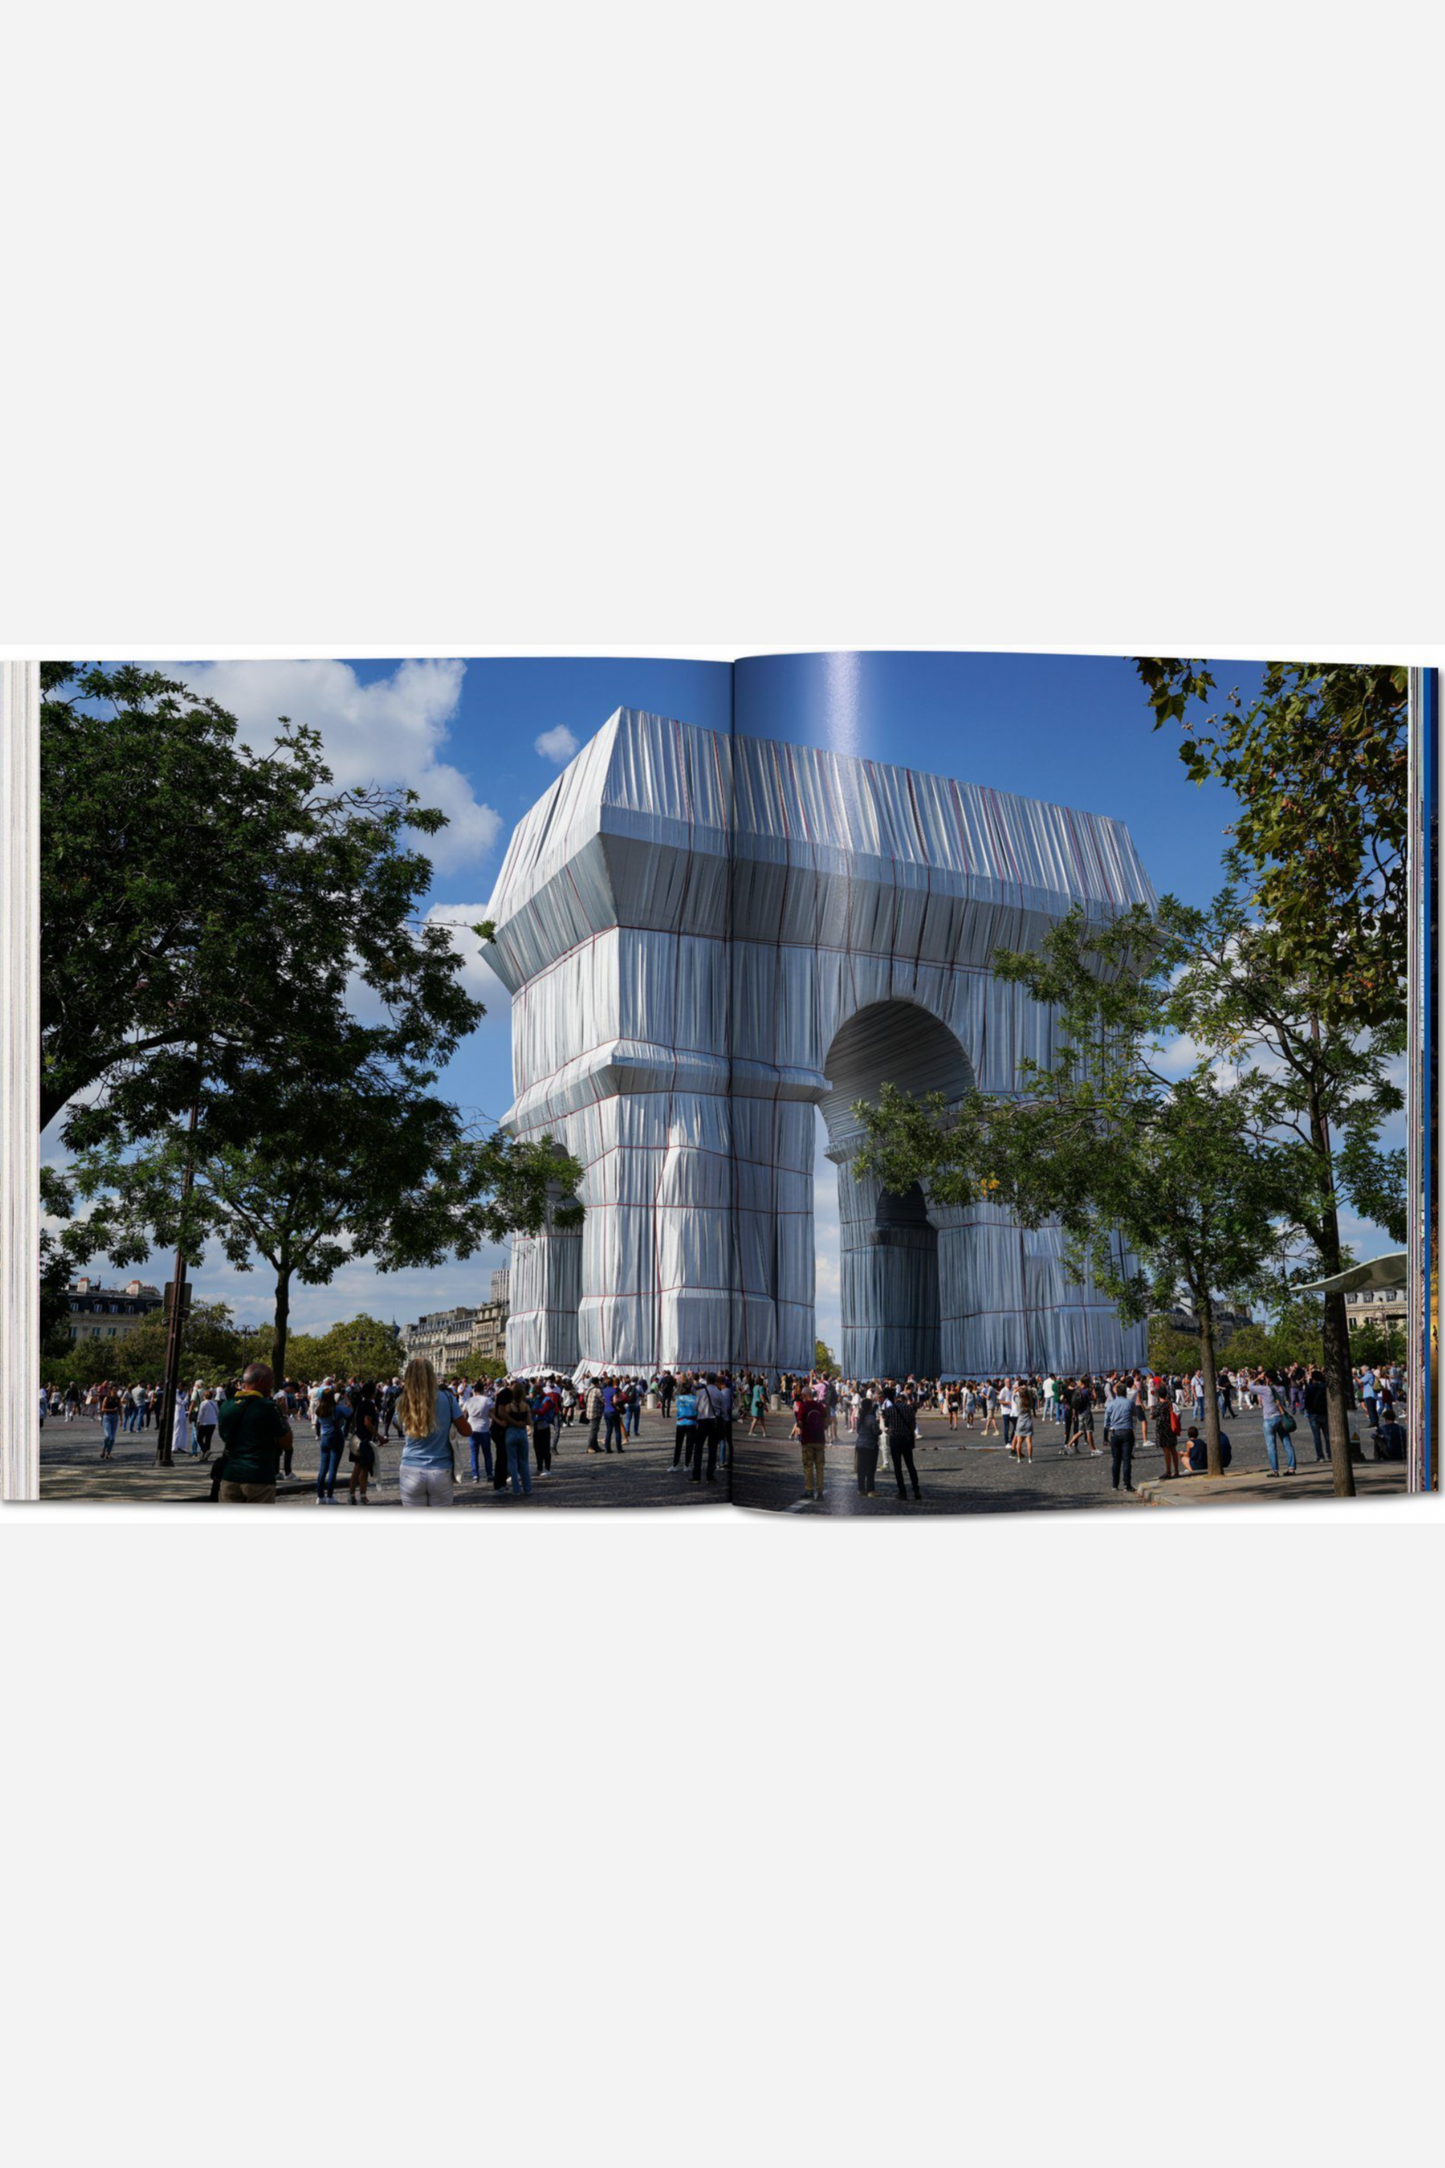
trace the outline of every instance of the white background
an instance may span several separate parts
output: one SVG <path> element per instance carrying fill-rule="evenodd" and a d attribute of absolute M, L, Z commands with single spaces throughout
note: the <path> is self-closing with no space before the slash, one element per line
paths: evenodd
<path fill-rule="evenodd" d="M 1439 1504 L 1212 1517 L 1196 1511 L 833 1527 L 741 1515 L 309 1518 L 4 1509 L 6 2127 L 23 2162 L 767 2162 L 1415 2162 L 1438 2157 Z M 1445 651 L 1441 524 L 1439 43 L 1413 5 L 857 6 L 324 7 L 287 2 L 223 13 L 160 5 L 37 11 L 8 41 L 0 174 L 8 234 L 0 632 L 49 654 L 299 646 L 316 653 L 886 645 L 1438 659 Z"/>

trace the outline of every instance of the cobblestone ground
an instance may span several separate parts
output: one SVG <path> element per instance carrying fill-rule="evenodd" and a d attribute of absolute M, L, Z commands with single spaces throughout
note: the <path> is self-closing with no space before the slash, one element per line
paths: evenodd
<path fill-rule="evenodd" d="M 1089 1508 L 1148 1509 L 1150 1498 L 1111 1488 L 1111 1458 L 1063 1455 L 1064 1427 L 1039 1420 L 1032 1462 L 1018 1462 L 1004 1449 L 1001 1437 L 982 1438 L 978 1429 L 949 1431 L 945 1418 L 926 1415 L 920 1423 L 916 1456 L 922 1499 L 900 1498 L 893 1470 L 880 1466 L 874 1498 L 857 1493 L 852 1438 L 841 1426 L 839 1442 L 827 1448 L 824 1505 L 802 1501 L 801 1455 L 797 1442 L 786 1440 L 791 1418 L 781 1413 L 768 1418 L 774 1437 L 767 1441 L 737 1436 L 733 1499 L 740 1506 L 795 1510 L 808 1515 L 880 1516 Z M 1268 1475 L 1262 1420 L 1253 1414 L 1225 1422 L 1238 1475 Z M 1313 1445 L 1303 1423 L 1294 1438 L 1300 1477 L 1246 1486 L 1252 1495 L 1300 1496 L 1324 1496 L 1315 1479 Z M 1133 1481 L 1157 1491 L 1163 1471 L 1163 1453 L 1151 1445 L 1135 1445 Z M 1404 1464 L 1366 1465 L 1361 1490 L 1405 1490 Z M 1165 1497 L 1183 1502 L 1195 1478 L 1168 1484 Z M 1224 1484 L 1210 1489 L 1211 1503 L 1228 1496 Z"/>
<path fill-rule="evenodd" d="M 1088 1508 L 1147 1509 L 1149 1495 L 1112 1490 L 1109 1458 L 1062 1456 L 1063 1428 L 1041 1421 L 1032 1464 L 1016 1462 L 997 1438 L 948 1429 L 944 1418 L 924 1417 L 916 1457 L 923 1497 L 900 1499 L 892 1470 L 880 1467 L 876 1498 L 864 1500 L 856 1490 L 851 1437 L 827 1448 L 824 1506 L 802 1504 L 800 1448 L 786 1437 L 791 1418 L 770 1414 L 771 1439 L 747 1439 L 737 1425 L 735 1504 L 857 1517 Z M 587 1454 L 584 1427 L 564 1429 L 551 1476 L 534 1478 L 530 1501 L 470 1481 L 463 1448 L 455 1503 L 474 1510 L 527 1511 L 536 1508 L 702 1506 L 727 1500 L 727 1471 L 720 1467 L 715 1484 L 696 1483 L 672 1470 L 673 1429 L 654 1412 L 643 1411 L 639 1438 L 629 1440 L 623 1457 Z M 100 1462 L 100 1424 L 49 1420 L 41 1435 L 40 1491 L 44 1500 L 194 1503 L 209 1501 L 210 1465 L 185 1458 L 169 1470 L 153 1467 L 154 1432 L 119 1433 L 113 1460 Z M 1134 1455 L 1134 1479 L 1161 1503 L 1212 1502 L 1229 1497 L 1229 1487 L 1186 1479 L 1160 1493 L 1162 1454 L 1142 1445 Z M 1235 1495 L 1276 1499 L 1329 1495 L 1327 1469 L 1315 1470 L 1308 1429 L 1295 1435 L 1300 1478 L 1265 1484 L 1242 1480 Z M 298 1427 L 294 1477 L 279 1488 L 278 1505 L 316 1509 L 317 1444 L 310 1429 Z M 1264 1474 L 1269 1467 L 1259 1418 L 1229 1422 L 1235 1480 Z M 1357 1469 L 1362 1495 L 1405 1490 L 1403 1465 L 1365 1463 Z M 380 1481 L 373 1481 L 371 1508 L 399 1506 L 396 1437 L 383 1449 Z M 350 1464 L 343 1464 L 335 1510 L 344 1510 Z"/>
<path fill-rule="evenodd" d="M 467 1449 L 460 1447 L 456 1505 L 480 1510 L 527 1511 L 535 1507 L 616 1507 L 700 1506 L 727 1501 L 726 1471 L 721 1469 L 712 1485 L 672 1474 L 673 1429 L 656 1414 L 643 1411 L 639 1436 L 628 1441 L 623 1455 L 587 1454 L 585 1427 L 565 1428 L 550 1476 L 534 1477 L 530 1500 L 494 1492 L 489 1481 L 470 1482 Z M 183 1458 L 171 1469 L 154 1468 L 155 1432 L 118 1433 L 113 1459 L 100 1462 L 100 1424 L 78 1420 L 68 1425 L 52 1417 L 41 1433 L 40 1493 L 43 1500 L 170 1502 L 191 1503 L 210 1500 L 211 1472 L 209 1464 Z M 316 1508 L 317 1447 L 313 1432 L 302 1424 L 296 1429 L 295 1478 L 279 1487 L 277 1505 Z M 380 1482 L 373 1478 L 371 1507 L 398 1507 L 399 1443 L 395 1435 L 381 1453 Z M 345 1511 L 350 1464 L 343 1460 L 334 1511 Z"/>

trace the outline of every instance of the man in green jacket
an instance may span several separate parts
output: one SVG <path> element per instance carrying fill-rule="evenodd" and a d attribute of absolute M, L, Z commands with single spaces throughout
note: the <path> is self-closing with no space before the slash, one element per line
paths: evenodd
<path fill-rule="evenodd" d="M 219 1412 L 218 1427 L 223 1446 L 223 1465 L 220 1498 L 222 1502 L 275 1503 L 280 1453 L 294 1438 L 289 1422 L 273 1398 L 274 1378 L 269 1366 L 255 1362 L 246 1368 L 237 1397 L 224 1400 Z"/>

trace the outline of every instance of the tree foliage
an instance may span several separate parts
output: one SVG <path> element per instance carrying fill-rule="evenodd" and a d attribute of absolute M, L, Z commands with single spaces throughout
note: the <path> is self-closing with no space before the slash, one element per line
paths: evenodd
<path fill-rule="evenodd" d="M 44 1350 L 44 1373 L 57 1382 L 87 1384 L 106 1381 L 159 1384 L 163 1380 L 167 1325 L 165 1310 L 157 1310 L 112 1338 L 89 1338 L 61 1347 L 53 1337 Z M 199 1376 L 209 1383 L 221 1383 L 238 1376 L 247 1358 L 248 1332 L 237 1328 L 229 1305 L 216 1302 L 194 1302 L 183 1323 L 179 1375 L 184 1384 Z"/>
<path fill-rule="evenodd" d="M 1180 758 L 1193 781 L 1221 780 L 1239 801 L 1225 871 L 1247 891 L 1251 912 L 1269 927 L 1281 966 L 1309 978 L 1316 988 L 1321 1020 L 1372 1028 L 1402 1013 L 1407 929 L 1408 734 L 1406 672 L 1398 667 L 1273 662 L 1265 666 L 1260 693 L 1246 702 L 1236 690 L 1216 703 L 1216 679 L 1203 661 L 1143 657 L 1137 664 L 1158 729 L 1173 721 L 1181 726 Z"/>
<path fill-rule="evenodd" d="M 55 663 L 42 664 L 41 763 L 41 1125 L 69 1107 L 65 1141 L 72 1147 L 153 1136 L 188 1106 L 196 1084 L 198 1047 L 218 1120 L 229 1105 L 244 1111 L 246 1085 L 288 1071 L 299 1078 L 327 1066 L 332 1034 L 353 982 L 367 988 L 380 1013 L 365 1029 L 369 1058 L 404 1066 L 421 1047 L 438 1063 L 483 1014 L 459 982 L 460 961 L 446 929 L 416 918 L 430 875 L 428 859 L 407 840 L 446 825 L 412 790 L 337 789 L 315 730 L 280 717 L 274 744 L 260 752 L 239 741 L 234 717 L 155 668 Z"/>
<path fill-rule="evenodd" d="M 400 1374 L 405 1357 L 392 1326 L 364 1313 L 336 1324 L 319 1334 L 299 1333 L 291 1337 L 286 1375 L 312 1383 L 327 1376 L 371 1382 L 385 1381 Z"/>

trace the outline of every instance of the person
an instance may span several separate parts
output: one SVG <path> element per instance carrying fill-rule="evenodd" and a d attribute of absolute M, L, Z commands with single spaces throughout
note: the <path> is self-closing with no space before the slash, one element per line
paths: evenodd
<path fill-rule="evenodd" d="M 528 1446 L 528 1431 L 532 1420 L 524 1387 L 503 1386 L 497 1397 L 496 1412 L 504 1427 L 505 1446 L 511 1491 L 514 1496 L 530 1496 L 532 1487 L 531 1469 Z"/>
<path fill-rule="evenodd" d="M 913 1499 L 921 1500 L 921 1492 L 914 1454 L 917 1440 L 916 1415 L 914 1406 L 905 1393 L 895 1393 L 892 1399 L 888 1421 L 889 1443 L 899 1499 L 906 1497 L 904 1480 L 905 1468 L 911 1481 Z"/>
<path fill-rule="evenodd" d="M 397 1418 L 404 1441 L 399 1469 L 399 1484 L 402 1507 L 450 1507 L 454 1504 L 455 1460 L 452 1433 L 467 1434 L 456 1399 L 447 1388 L 439 1386 L 433 1366 L 424 1357 L 411 1357 L 406 1364 L 397 1405 Z"/>
<path fill-rule="evenodd" d="M 718 1454 L 720 1465 L 727 1466 L 732 1458 L 734 1394 L 729 1373 L 718 1373 L 714 1389 L 715 1420 L 718 1439 Z"/>
<path fill-rule="evenodd" d="M 337 1393 L 328 1387 L 323 1389 L 316 1403 L 315 1418 L 318 1440 L 317 1501 L 322 1505 L 333 1502 L 340 1463 L 345 1424 L 341 1401 Z"/>
<path fill-rule="evenodd" d="M 690 1375 L 684 1375 L 677 1386 L 675 1394 L 676 1417 L 673 1471 L 685 1473 L 689 1471 L 697 1445 L 697 1400 Z"/>
<path fill-rule="evenodd" d="M 475 1484 L 480 1482 L 483 1464 L 488 1479 L 494 1475 L 490 1436 L 495 1397 L 495 1392 L 487 1381 L 478 1378 L 464 1403 L 469 1428 L 471 1481 Z"/>
<path fill-rule="evenodd" d="M 1366 1411 L 1369 1429 L 1374 1430 L 1378 1427 L 1377 1378 L 1372 1365 L 1366 1364 L 1361 1368 L 1358 1395 Z"/>
<path fill-rule="evenodd" d="M 381 1398 L 382 1428 L 382 1443 L 389 1439 L 400 1391 L 400 1381 L 394 1378 L 387 1383 Z"/>
<path fill-rule="evenodd" d="M 236 1394 L 223 1400 L 218 1410 L 218 1428 L 224 1450 L 213 1472 L 213 1484 L 219 1478 L 221 1503 L 275 1503 L 280 1450 L 290 1436 L 290 1426 L 274 1399 L 274 1374 L 264 1362 L 247 1365 Z"/>
<path fill-rule="evenodd" d="M 1164 1480 L 1178 1479 L 1180 1471 L 1177 1437 L 1179 1416 L 1169 1397 L 1161 1393 L 1155 1403 L 1152 1417 L 1155 1442 L 1164 1456 Z"/>
<path fill-rule="evenodd" d="M 1190 1425 L 1186 1440 L 1186 1456 L 1191 1473 L 1204 1474 L 1208 1472 L 1208 1446 L 1196 1425 Z M 1220 1437 L 1221 1466 L 1226 1469 L 1230 1466 L 1232 1458 L 1232 1444 L 1226 1433 L 1221 1428 Z"/>
<path fill-rule="evenodd" d="M 985 1419 L 980 1436 L 998 1435 L 999 1390 L 996 1381 L 989 1381 L 984 1390 Z"/>
<path fill-rule="evenodd" d="M 1032 1464 L 1035 1420 L 1033 1389 L 1021 1384 L 1015 1391 L 1014 1443 L 1013 1448 L 1016 1458 L 1021 1461 L 1026 1459 Z"/>
<path fill-rule="evenodd" d="M 860 1495 L 871 1497 L 876 1496 L 876 1480 L 880 1449 L 880 1419 L 877 1404 L 866 1391 L 860 1397 L 855 1425 L 855 1464 L 857 1488 Z"/>
<path fill-rule="evenodd" d="M 1104 1410 L 1104 1433 L 1111 1457 L 1111 1480 L 1113 1489 L 1119 1489 L 1121 1481 L 1125 1490 L 1132 1492 L 1132 1457 L 1134 1437 L 1135 1400 L 1124 1379 L 1114 1379 Z"/>
<path fill-rule="evenodd" d="M 113 1457 L 115 1441 L 121 1413 L 121 1398 L 114 1384 L 107 1381 L 100 1388 L 98 1404 L 102 1428 L 102 1448 L 99 1458 L 104 1459 Z"/>
<path fill-rule="evenodd" d="M 1079 1456 L 1087 1444 L 1088 1457 L 1100 1457 L 1100 1449 L 1095 1442 L 1095 1422 L 1093 1394 L 1088 1379 L 1081 1379 L 1073 1393 L 1071 1411 L 1072 1426 L 1065 1449 Z"/>
<path fill-rule="evenodd" d="M 671 1413 L 677 1389 L 677 1381 L 669 1369 L 664 1371 L 659 1384 L 659 1410 L 665 1421 Z"/>
<path fill-rule="evenodd" d="M 767 1397 L 765 1387 L 760 1378 L 754 1378 L 749 1393 L 749 1404 L 750 1423 L 747 1435 L 767 1437 L 766 1420 Z M 823 1428 L 826 1433 L 826 1420 Z"/>
<path fill-rule="evenodd" d="M 794 1404 L 794 1409 L 800 1446 L 804 1481 L 804 1497 L 822 1503 L 824 1492 L 824 1471 L 828 1422 L 826 1405 L 810 1393 L 802 1392 Z"/>
<path fill-rule="evenodd" d="M 173 1454 L 190 1456 L 192 1451 L 190 1443 L 190 1395 L 183 1386 L 176 1389 L 171 1446 Z"/>
<path fill-rule="evenodd" d="M 1316 1462 L 1329 1458 L 1328 1441 L 1328 1407 L 1327 1388 L 1322 1370 L 1315 1364 L 1309 1370 L 1303 1393 L 1303 1411 L 1311 1431 Z"/>
<path fill-rule="evenodd" d="M 364 1383 L 355 1403 L 353 1432 L 349 1448 L 351 1470 L 348 1489 L 348 1504 L 369 1504 L 368 1485 L 377 1464 L 377 1452 L 381 1423 L 381 1413 L 373 1383 Z"/>
<path fill-rule="evenodd" d="M 283 1442 L 278 1469 L 278 1479 L 292 1480 L 294 1472 L 295 1443 L 293 1426 L 295 1417 L 305 1406 L 305 1396 L 293 1388 L 284 1388 L 273 1395 L 287 1425 L 287 1436 Z"/>
<path fill-rule="evenodd" d="M 706 1453 L 706 1476 L 708 1481 L 715 1481 L 719 1443 L 724 1431 L 724 1419 L 715 1373 L 706 1373 L 695 1391 L 696 1430 L 692 1469 L 692 1481 L 702 1481 L 704 1457 Z"/>
<path fill-rule="evenodd" d="M 603 1388 L 595 1376 L 589 1383 L 585 1407 L 585 1416 L 589 1426 L 587 1450 L 589 1454 L 600 1453 L 602 1449 L 599 1441 L 605 1409 Z"/>
<path fill-rule="evenodd" d="M 212 1392 L 208 1389 L 203 1397 L 198 1414 L 196 1432 L 199 1457 L 204 1460 L 209 1458 L 219 1413 L 219 1408 Z"/>
<path fill-rule="evenodd" d="M 605 1428 L 604 1447 L 606 1454 L 612 1454 L 616 1437 L 616 1452 L 623 1453 L 623 1388 L 610 1380 L 602 1389 L 603 1412 Z"/>
<path fill-rule="evenodd" d="M 1291 1433 L 1295 1422 L 1280 1402 L 1273 1377 L 1263 1367 L 1254 1371 L 1252 1388 L 1263 1418 L 1264 1436 L 1269 1463 L 1269 1476 L 1276 1479 L 1280 1475 L 1279 1448 L 1282 1443 L 1287 1462 L 1284 1474 L 1293 1475 L 1297 1468 Z"/>
<path fill-rule="evenodd" d="M 533 1448 L 538 1476 L 551 1476 L 553 1441 L 560 1411 L 560 1399 L 551 1386 L 544 1383 L 532 1408 L 532 1428 Z"/>

